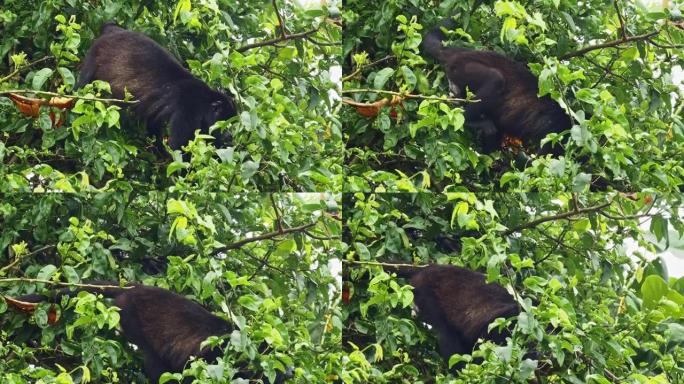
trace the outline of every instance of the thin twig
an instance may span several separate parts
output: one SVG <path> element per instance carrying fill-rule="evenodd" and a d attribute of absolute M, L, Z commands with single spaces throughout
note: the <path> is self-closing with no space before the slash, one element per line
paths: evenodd
<path fill-rule="evenodd" d="M 71 283 L 61 282 L 55 281 L 42 279 L 28 278 L 20 278 L 0 278 L 0 283 L 18 282 L 41 283 L 51 285 L 71 287 L 91 288 L 98 289 L 126 289 L 135 288 L 132 286 L 124 286 L 124 287 L 116 285 L 103 285 L 93 284 Z"/>
<path fill-rule="evenodd" d="M 312 234 L 310 231 L 304 231 L 304 232 L 307 236 L 317 240 L 325 241 L 330 240 L 334 240 L 339 238 L 337 237 L 325 237 Z"/>
<path fill-rule="evenodd" d="M 612 197 L 609 202 L 591 207 L 579 209 L 575 209 L 570 211 L 555 215 L 547 216 L 525 223 L 513 228 L 507 230 L 502 233 L 503 236 L 507 236 L 525 229 L 533 228 L 541 224 L 549 221 L 553 221 L 570 218 L 570 217 L 598 211 L 611 205 L 613 201 Z"/>
<path fill-rule="evenodd" d="M 547 236 L 554 240 L 555 243 L 553 247 L 549 250 L 545 256 L 535 262 L 537 265 L 542 262 L 549 258 L 563 243 L 563 239 L 569 228 L 565 227 L 564 227 L 558 239 L 551 237 L 553 236 L 547 235 Z M 540 233 L 544 232 L 538 229 Z"/>
<path fill-rule="evenodd" d="M 355 77 L 357 75 L 363 70 L 374 66 L 383 62 L 391 59 L 396 57 L 393 55 L 388 55 L 383 58 L 377 60 L 368 64 L 361 66 L 357 67 L 355 71 L 348 75 L 342 78 L 343 82 Z"/>
<path fill-rule="evenodd" d="M 316 225 L 316 222 L 307 224 L 295 227 L 285 228 L 279 231 L 275 231 L 252 237 L 241 240 L 236 242 L 216 249 L 213 252 L 214 255 L 227 250 L 236 249 L 241 247 L 249 243 L 262 240 L 270 239 L 275 237 L 281 235 L 298 232 L 302 232 L 307 229 Z"/>
<path fill-rule="evenodd" d="M 12 72 L 8 75 L 2 78 L 0 78 L 0 83 L 4 82 L 10 79 L 19 73 L 23 70 L 31 67 L 38 63 L 52 59 L 54 59 L 54 56 L 46 56 L 44 57 L 33 62 L 32 62 L 20 67 L 18 67 Z"/>
<path fill-rule="evenodd" d="M 13 262 L 12 262 L 8 265 L 0 269 L 0 273 L 2 273 L 11 268 L 21 261 L 21 259 L 29 257 L 42 252 L 48 249 L 54 248 L 56 246 L 52 245 L 47 245 L 42 247 L 24 255 L 17 255 L 17 256 Z"/>
<path fill-rule="evenodd" d="M 369 261 L 349 260 L 343 259 L 342 261 L 343 263 L 361 265 L 366 265 L 394 267 L 408 267 L 423 268 L 429 265 L 419 265 L 400 263 L 386 263 L 373 261 Z"/>
<path fill-rule="evenodd" d="M 272 5 L 278 19 L 279 25 L 281 32 L 283 38 L 287 38 L 287 33 L 283 19 L 279 11 L 277 4 L 277 0 L 272 0 Z"/>
<path fill-rule="evenodd" d="M 282 223 L 282 219 L 280 213 L 273 196 L 273 193 L 270 193 L 269 196 L 271 203 L 275 213 L 276 219 L 276 230 L 282 232 L 283 230 Z"/>
<path fill-rule="evenodd" d="M 91 101 L 100 101 L 110 103 L 120 103 L 135 104 L 140 102 L 137 100 L 133 100 L 129 101 L 117 99 L 105 98 L 100 98 L 88 96 L 68 95 L 45 91 L 41 91 L 21 89 L 22 90 L 5 90 L 0 92 L 0 96 L 4 96 L 11 93 L 22 94 L 27 94 L 32 93 L 32 94 L 67 98 L 88 100 Z"/>
<path fill-rule="evenodd" d="M 666 49 L 679 49 L 684 48 L 684 44 L 665 44 L 657 43 L 652 39 L 648 39 L 649 43 L 659 48 Z"/>
<path fill-rule="evenodd" d="M 237 49 L 237 52 L 244 52 L 251 49 L 265 46 L 274 45 L 283 41 L 292 40 L 300 38 L 304 38 L 319 31 L 320 27 L 304 32 L 289 35 L 282 37 L 276 38 L 254 43 L 245 45 Z"/>
<path fill-rule="evenodd" d="M 286 274 L 287 272 L 281 268 L 274 266 L 269 263 L 267 259 L 265 259 L 265 261 L 252 253 L 251 252 L 247 247 L 243 251 L 245 255 L 254 260 L 260 263 L 264 262 L 263 263 L 262 267 L 263 266 L 273 269 L 281 273 L 282 274 Z M 253 276 L 249 278 L 253 278 Z"/>
<path fill-rule="evenodd" d="M 249 278 L 248 276 L 248 280 L 252 280 L 253 278 L 259 274 L 264 266 L 272 267 L 269 263 L 269 259 L 271 255 L 273 252 L 273 247 L 266 252 L 266 253 L 262 259 L 257 258 L 260 264 L 255 270 Z"/>
<path fill-rule="evenodd" d="M 635 41 L 639 41 L 648 40 L 652 37 L 657 35 L 661 32 L 657 30 L 646 34 L 628 37 L 599 44 L 591 46 L 586 47 L 566 54 L 559 57 L 560 60 L 567 60 L 567 59 L 583 55 L 588 52 L 595 50 L 612 47 L 616 47 L 622 44 Z"/>
<path fill-rule="evenodd" d="M 371 89 L 365 88 L 367 89 L 350 89 L 342 90 L 342 94 L 349 93 L 373 93 L 388 94 L 402 97 L 412 99 L 410 98 L 416 99 L 433 100 L 449 102 L 476 102 L 480 100 L 470 100 L 458 98 L 452 98 L 440 96 L 428 96 L 415 94 L 403 93 L 392 91 L 385 90 Z"/>
<path fill-rule="evenodd" d="M 620 11 L 618 3 L 618 0 L 614 0 L 613 4 L 615 9 L 618 16 L 619 21 L 621 29 L 621 36 L 624 40 L 627 36 L 624 20 Z"/>

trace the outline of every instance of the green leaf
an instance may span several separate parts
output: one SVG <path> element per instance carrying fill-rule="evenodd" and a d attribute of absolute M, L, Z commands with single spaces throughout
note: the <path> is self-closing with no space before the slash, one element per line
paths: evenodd
<path fill-rule="evenodd" d="M 75 78 L 71 71 L 67 68 L 63 67 L 58 67 L 57 69 L 61 76 L 64 83 L 70 88 L 75 84 Z M 35 82 L 35 78 L 34 76 L 34 80 Z"/>
<path fill-rule="evenodd" d="M 643 300 L 644 307 L 648 308 L 653 309 L 660 300 L 662 298 L 666 295 L 669 290 L 668 286 L 663 279 L 659 276 L 653 275 L 649 275 L 644 281 L 641 288 L 641 292 Z"/>
<path fill-rule="evenodd" d="M 282 60 L 291 60 L 296 57 L 298 52 L 295 46 L 287 46 L 287 47 L 281 48 L 278 52 L 278 58 Z"/>
<path fill-rule="evenodd" d="M 166 175 L 168 177 L 180 170 L 189 168 L 189 164 L 179 161 L 174 161 L 167 166 Z"/>
<path fill-rule="evenodd" d="M 386 84 L 390 77 L 392 77 L 395 71 L 393 68 L 384 68 L 375 74 L 374 83 L 374 89 L 384 89 L 385 84 Z"/>
<path fill-rule="evenodd" d="M 47 265 L 42 268 L 41 269 L 37 275 L 36 278 L 42 280 L 50 280 L 54 274 L 57 270 L 57 268 L 53 265 Z"/>
<path fill-rule="evenodd" d="M 259 167 L 259 162 L 251 161 L 247 161 L 242 164 L 241 168 L 241 172 L 242 178 L 245 182 L 247 181 L 258 171 Z"/>
<path fill-rule="evenodd" d="M 40 90 L 44 84 L 51 76 L 53 72 L 53 70 L 49 68 L 43 68 L 35 73 L 33 77 L 32 85 L 33 89 L 38 90 Z"/>
<path fill-rule="evenodd" d="M 575 192 L 582 192 L 588 189 L 589 186 L 591 182 L 591 176 L 590 174 L 582 173 L 578 173 L 573 180 L 572 191 Z"/>
<path fill-rule="evenodd" d="M 656 213 L 651 219 L 650 227 L 649 229 L 651 233 L 653 233 L 658 241 L 662 241 L 664 239 L 668 236 L 668 220 L 661 215 Z"/>

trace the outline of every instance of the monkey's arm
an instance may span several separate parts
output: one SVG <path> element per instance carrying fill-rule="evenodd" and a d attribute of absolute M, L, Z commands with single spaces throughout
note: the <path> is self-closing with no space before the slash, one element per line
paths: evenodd
<path fill-rule="evenodd" d="M 448 72 L 448 77 L 454 79 L 462 78 L 461 83 L 465 83 L 475 95 L 475 99 L 480 100 L 465 104 L 465 119 L 470 121 L 479 120 L 483 114 L 487 114 L 495 109 L 502 101 L 506 84 L 503 74 L 498 70 L 480 63 L 474 62 L 465 64 L 462 68 L 462 73 L 457 73 L 458 68 L 450 68 Z M 459 83 L 457 80 L 453 82 Z"/>
<path fill-rule="evenodd" d="M 499 131 L 491 119 L 485 118 L 481 118 L 478 120 L 471 120 L 467 122 L 467 125 L 474 129 L 479 135 L 482 145 L 482 151 L 485 153 L 490 153 L 498 149 L 503 138 L 501 131 Z"/>
<path fill-rule="evenodd" d="M 200 129 L 200 120 L 196 113 L 189 111 L 187 107 L 182 108 L 184 109 L 177 109 L 173 114 L 170 121 L 170 136 L 168 142 L 169 147 L 174 150 L 179 149 L 184 145 L 194 138 L 194 133 L 196 129 Z"/>

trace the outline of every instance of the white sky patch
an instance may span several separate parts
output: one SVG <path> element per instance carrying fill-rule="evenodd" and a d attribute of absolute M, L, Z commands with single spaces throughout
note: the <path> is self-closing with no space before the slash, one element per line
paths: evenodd
<path fill-rule="evenodd" d="M 328 1 L 326 0 L 294 0 L 293 3 L 299 7 L 306 10 L 317 10 L 321 9 L 325 6 L 327 5 Z"/>
<path fill-rule="evenodd" d="M 657 248 L 663 251 L 654 253 L 638 245 L 636 241 L 632 239 L 626 239 L 624 243 L 627 255 L 635 262 L 639 262 L 639 254 L 649 260 L 653 260 L 659 257 L 663 259 L 664 263 L 667 267 L 669 277 L 674 278 L 684 277 L 684 237 L 680 237 L 674 229 L 670 228 L 668 233 L 669 237 L 669 248 L 664 240 L 658 242 L 653 234 L 650 233 L 649 229 L 651 222 L 647 220 L 639 226 L 646 240 L 656 245 Z M 679 212 L 684 216 L 684 208 Z"/>
<path fill-rule="evenodd" d="M 327 92 L 331 101 L 340 100 L 340 91 L 342 87 L 342 66 L 334 66 L 330 68 L 330 78 L 332 82 L 336 84 L 336 89 L 331 89 Z"/>
<path fill-rule="evenodd" d="M 329 291 L 330 299 L 333 300 L 338 297 L 341 291 L 342 281 L 342 263 L 340 259 L 336 258 L 333 258 L 328 261 L 328 268 L 332 276 L 334 276 L 336 283 L 329 285 Z"/>

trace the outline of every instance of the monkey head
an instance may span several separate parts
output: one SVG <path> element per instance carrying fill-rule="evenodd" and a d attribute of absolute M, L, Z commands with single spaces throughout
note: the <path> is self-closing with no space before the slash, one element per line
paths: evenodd
<path fill-rule="evenodd" d="M 237 114 L 236 106 L 230 94 L 226 91 L 212 91 L 212 99 L 209 104 L 209 108 L 205 112 L 202 118 L 201 127 L 203 132 L 208 132 L 210 127 L 219 121 L 223 121 L 229 119 Z M 232 145 L 232 134 L 227 131 L 220 131 L 216 130 L 213 134 L 215 138 L 215 147 L 220 148 Z"/>

